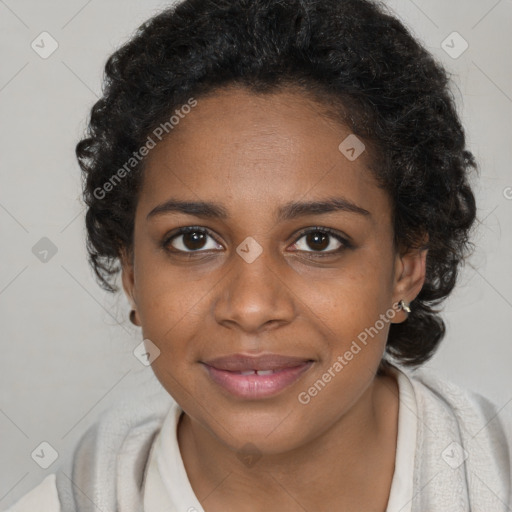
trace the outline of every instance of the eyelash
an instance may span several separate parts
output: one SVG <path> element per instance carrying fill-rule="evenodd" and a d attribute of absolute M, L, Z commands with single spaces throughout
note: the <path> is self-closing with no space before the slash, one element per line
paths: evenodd
<path fill-rule="evenodd" d="M 297 243 L 300 239 L 309 234 L 318 232 L 326 234 L 336 239 L 342 244 L 338 249 L 325 252 L 319 251 L 298 251 L 315 255 L 315 257 L 330 256 L 340 253 L 346 249 L 353 248 L 353 245 L 344 237 L 337 232 L 330 228 L 317 226 L 306 228 L 298 233 L 292 245 Z M 209 252 L 201 249 L 194 251 L 183 251 L 179 249 L 169 249 L 168 247 L 172 240 L 181 235 L 196 232 L 204 233 L 210 236 L 217 243 L 219 243 L 211 232 L 206 228 L 199 226 L 186 226 L 179 229 L 168 236 L 165 237 L 162 243 L 163 249 L 173 254 L 182 254 L 190 256 L 196 254 L 204 252 Z"/>

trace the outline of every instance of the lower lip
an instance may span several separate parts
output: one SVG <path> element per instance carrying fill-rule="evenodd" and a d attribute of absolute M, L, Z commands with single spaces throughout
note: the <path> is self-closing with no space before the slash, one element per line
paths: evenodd
<path fill-rule="evenodd" d="M 268 375 L 242 375 L 238 373 L 225 370 L 221 370 L 205 364 L 204 365 L 213 381 L 234 395 L 246 399 L 259 399 L 273 396 L 294 383 L 312 366 L 313 362 L 309 361 L 299 366 L 287 368 L 280 370 Z"/>

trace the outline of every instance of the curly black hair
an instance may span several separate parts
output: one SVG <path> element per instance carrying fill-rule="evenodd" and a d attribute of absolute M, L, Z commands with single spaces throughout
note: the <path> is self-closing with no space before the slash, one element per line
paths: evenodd
<path fill-rule="evenodd" d="M 102 287 L 113 293 L 119 289 L 114 283 L 123 250 L 132 255 L 134 216 L 145 163 L 140 150 L 154 130 L 193 99 L 230 86 L 242 86 L 259 95 L 295 87 L 327 107 L 331 114 L 374 149 L 372 172 L 392 199 L 395 245 L 403 250 L 414 247 L 428 247 L 426 280 L 406 321 L 390 327 L 386 353 L 406 365 L 418 365 L 431 358 L 446 331 L 437 307 L 454 288 L 459 269 L 472 249 L 469 237 L 476 215 L 475 199 L 469 183 L 471 170 L 478 170 L 473 154 L 465 148 L 465 135 L 456 110 L 448 73 L 385 6 L 372 0 L 185 0 L 167 8 L 141 25 L 131 39 L 107 59 L 102 96 L 91 110 L 86 136 L 76 145 L 76 154 L 82 170 L 89 261 Z"/>

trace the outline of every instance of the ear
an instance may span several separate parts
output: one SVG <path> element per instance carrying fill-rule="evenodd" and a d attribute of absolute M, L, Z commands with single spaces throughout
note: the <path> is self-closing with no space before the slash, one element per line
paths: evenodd
<path fill-rule="evenodd" d="M 122 249 L 120 256 L 121 268 L 122 285 L 128 300 L 130 303 L 132 309 L 135 310 L 135 314 L 134 323 L 139 326 L 141 325 L 138 318 L 135 288 L 133 254 L 128 252 L 126 249 Z"/>
<path fill-rule="evenodd" d="M 407 251 L 397 254 L 395 262 L 395 278 L 393 294 L 393 305 L 403 300 L 407 306 L 415 299 L 420 292 L 425 281 L 426 271 L 426 266 L 427 248 L 423 245 L 417 248 L 409 249 Z M 401 323 L 407 319 L 407 312 L 400 310 L 393 323 Z"/>

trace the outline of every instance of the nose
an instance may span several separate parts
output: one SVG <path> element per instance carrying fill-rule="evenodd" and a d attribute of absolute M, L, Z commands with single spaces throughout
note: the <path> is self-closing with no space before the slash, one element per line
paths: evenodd
<path fill-rule="evenodd" d="M 287 266 L 285 261 L 279 261 L 279 256 L 273 255 L 269 248 L 263 248 L 261 254 L 253 261 L 245 259 L 234 251 L 232 265 L 219 288 L 219 295 L 214 306 L 214 316 L 218 323 L 232 329 L 238 329 L 246 333 L 254 334 L 288 324 L 292 321 L 296 313 L 296 309 L 294 305 L 294 295 L 286 282 L 288 272 L 283 268 Z"/>

